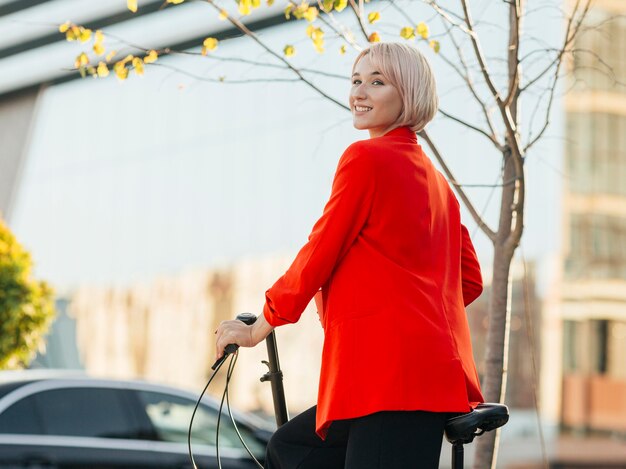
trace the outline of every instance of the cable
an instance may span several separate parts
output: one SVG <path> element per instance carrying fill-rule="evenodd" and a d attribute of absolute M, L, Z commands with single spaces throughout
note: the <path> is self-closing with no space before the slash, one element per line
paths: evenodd
<path fill-rule="evenodd" d="M 264 469 L 260 462 L 255 457 L 245 442 L 238 428 L 231 409 L 230 405 L 228 389 L 229 385 L 238 357 L 238 350 L 235 349 L 235 352 L 231 354 L 231 359 L 228 367 L 225 386 L 220 403 L 218 413 L 215 444 L 216 448 L 216 456 L 218 464 L 218 468 L 222 469 L 219 445 L 219 436 L 222 412 L 223 408 L 224 400 L 226 400 L 228 412 L 237 436 L 250 457 L 254 460 L 259 469 Z M 221 367 L 226 362 L 223 358 L 217 365 L 210 378 L 204 388 L 197 402 L 192 414 L 188 431 L 188 446 L 189 456 L 194 469 L 198 469 L 193 456 L 191 444 L 191 434 L 193 421 L 201 400 L 212 381 Z"/>
<path fill-rule="evenodd" d="M 235 420 L 232 413 L 229 400 L 228 386 L 228 382 L 227 380 L 226 391 L 226 397 L 227 407 L 231 421 L 238 437 L 240 441 L 246 450 L 248 454 L 255 462 L 259 469 L 265 469 L 256 458 L 251 451 L 245 442 L 238 428 Z"/>
<path fill-rule="evenodd" d="M 223 406 L 226 394 L 227 394 L 228 386 L 238 355 L 238 349 L 233 355 L 232 353 L 227 373 L 226 383 L 224 391 L 221 400 L 218 412 L 218 416 L 216 434 L 216 455 L 219 469 L 222 469 L 221 462 L 219 447 L 219 433 Z"/>
<path fill-rule="evenodd" d="M 197 401 L 192 414 L 189 425 L 188 432 L 188 453 L 194 469 L 198 469 L 193 456 L 191 442 L 191 437 L 192 427 L 194 419 L 196 412 L 205 393 L 208 387 L 214 378 L 224 362 L 222 361 L 216 368 L 202 391 Z"/>

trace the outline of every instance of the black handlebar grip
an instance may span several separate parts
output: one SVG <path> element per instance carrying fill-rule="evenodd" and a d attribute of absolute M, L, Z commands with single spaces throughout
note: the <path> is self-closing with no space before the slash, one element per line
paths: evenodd
<path fill-rule="evenodd" d="M 251 313 L 246 312 L 238 314 L 236 318 L 236 319 L 241 321 L 245 323 L 247 325 L 251 325 L 255 323 L 258 317 Z"/>

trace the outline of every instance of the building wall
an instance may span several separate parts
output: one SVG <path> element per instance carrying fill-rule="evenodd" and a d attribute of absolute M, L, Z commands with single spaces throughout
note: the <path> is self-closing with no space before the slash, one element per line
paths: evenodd
<path fill-rule="evenodd" d="M 264 291 L 287 269 L 291 256 L 268 256 L 242 261 L 220 270 L 198 270 L 123 287 L 81 287 L 73 294 L 69 309 L 76 322 L 78 346 L 85 369 L 90 375 L 123 378 L 140 378 L 179 386 L 200 392 L 211 374 L 211 366 L 214 362 L 214 332 L 221 321 L 232 319 L 239 313 L 246 311 L 259 315 L 264 302 Z M 298 325 L 281 328 L 276 332 L 288 404 L 291 411 L 299 412 L 316 403 L 323 334 L 315 309 L 310 304 Z M 268 369 L 260 362 L 267 359 L 266 349 L 262 344 L 254 349 L 241 349 L 229 393 L 232 400 L 239 409 L 273 413 L 270 385 L 258 380 Z M 225 372 L 221 371 L 207 392 L 220 396 L 225 382 Z"/>
<path fill-rule="evenodd" d="M 560 289 L 560 313 L 562 333 L 562 396 L 561 423 L 566 427 L 580 430 L 626 432 L 626 157 L 626 90 L 620 82 L 626 74 L 626 2 L 596 1 L 587 22 L 598 26 L 586 29 L 578 38 L 570 73 L 572 91 L 565 99 L 566 121 L 566 179 L 564 196 L 562 278 Z"/>

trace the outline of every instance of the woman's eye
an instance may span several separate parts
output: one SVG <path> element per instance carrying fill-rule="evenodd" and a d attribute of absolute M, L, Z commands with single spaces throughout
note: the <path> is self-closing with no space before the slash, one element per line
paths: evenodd
<path fill-rule="evenodd" d="M 361 81 L 359 80 L 353 80 L 352 84 L 355 85 L 357 85 L 361 83 Z"/>
<path fill-rule="evenodd" d="M 381 85 L 385 84 L 383 82 L 379 80 L 376 80 L 372 83 L 375 84 Z"/>

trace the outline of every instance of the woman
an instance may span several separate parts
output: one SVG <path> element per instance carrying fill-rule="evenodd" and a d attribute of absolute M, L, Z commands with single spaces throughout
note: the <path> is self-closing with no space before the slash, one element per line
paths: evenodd
<path fill-rule="evenodd" d="M 437 468 L 445 421 L 449 412 L 465 412 L 483 400 L 474 363 L 464 306 L 476 299 L 483 289 L 480 268 L 466 228 L 460 222 L 459 205 L 444 177 L 434 168 L 417 143 L 415 132 L 422 130 L 437 112 L 438 101 L 433 73 L 424 57 L 415 49 L 404 44 L 378 43 L 361 52 L 354 63 L 349 101 L 355 128 L 369 131 L 370 138 L 350 145 L 339 161 L 330 199 L 303 248 L 285 274 L 267 292 L 263 313 L 252 327 L 237 321 L 224 321 L 217 330 L 217 354 L 219 358 L 228 343 L 254 347 L 277 326 L 296 322 L 313 296 L 321 289 L 322 305 L 320 315 L 325 337 L 317 406 L 299 415 L 278 430 L 268 445 L 266 468 L 294 469 L 319 468 L 376 469 Z"/>

